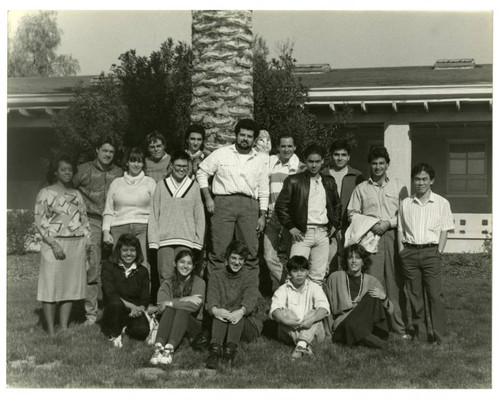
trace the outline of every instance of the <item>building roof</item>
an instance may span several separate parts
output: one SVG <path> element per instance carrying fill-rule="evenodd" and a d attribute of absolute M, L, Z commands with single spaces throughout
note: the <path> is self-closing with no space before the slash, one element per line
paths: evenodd
<path fill-rule="evenodd" d="M 493 82 L 493 69 L 491 64 L 489 65 L 476 65 L 475 68 L 467 69 L 449 69 L 437 70 L 432 67 L 427 66 L 411 67 L 395 67 L 348 69 L 337 69 L 327 73 L 317 74 L 295 74 L 296 77 L 300 79 L 303 84 L 311 89 L 324 88 L 355 87 L 408 86 L 460 85 L 487 84 Z"/>
<path fill-rule="evenodd" d="M 81 83 L 85 87 L 90 87 L 92 84 L 91 80 L 96 78 L 96 76 L 74 76 L 70 77 L 32 77 L 12 78 L 8 78 L 7 85 L 8 95 L 21 94 L 51 94 L 72 93 L 77 85 Z"/>

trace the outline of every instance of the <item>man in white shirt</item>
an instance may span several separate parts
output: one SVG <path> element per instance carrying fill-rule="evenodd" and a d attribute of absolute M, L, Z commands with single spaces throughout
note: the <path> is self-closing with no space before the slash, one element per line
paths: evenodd
<path fill-rule="evenodd" d="M 430 338 L 440 344 L 446 336 L 446 324 L 445 309 L 442 301 L 441 272 L 442 256 L 447 239 L 448 231 L 455 229 L 449 202 L 442 197 L 432 192 L 431 187 L 434 183 L 435 173 L 433 168 L 429 164 L 421 163 L 413 168 L 411 172 L 415 193 L 402 201 L 399 212 L 398 227 L 398 245 L 411 306 L 414 331 L 414 337 L 422 341 L 426 341 Z M 425 328 L 424 288 L 426 292 L 429 304 L 431 327 Z"/>
<path fill-rule="evenodd" d="M 209 253 L 208 268 L 209 275 L 215 270 L 224 268 L 224 253 L 233 238 L 243 241 L 249 248 L 250 254 L 247 260 L 248 268 L 258 272 L 258 234 L 262 233 L 264 229 L 269 197 L 269 187 L 267 166 L 263 157 L 252 146 L 260 127 L 252 119 L 244 119 L 239 121 L 235 127 L 236 140 L 234 144 L 216 150 L 201 163 L 197 172 L 197 180 L 200 186 L 208 212 L 212 214 L 211 221 L 211 230 L 212 248 Z M 208 186 L 208 180 L 210 176 L 214 176 L 212 186 L 213 199 Z"/>
<path fill-rule="evenodd" d="M 295 174 L 305 170 L 305 165 L 299 159 L 295 152 L 296 149 L 294 137 L 289 134 L 283 134 L 279 137 L 278 154 L 270 156 L 269 167 L 269 184 L 270 190 L 268 211 L 266 228 L 264 233 L 263 248 L 264 248 L 263 255 L 271 274 L 271 278 L 273 285 L 273 290 L 285 282 L 286 277 L 280 257 L 280 253 L 284 253 L 288 256 L 291 245 L 291 238 L 288 230 L 284 229 L 274 212 L 275 203 L 283 187 L 284 180 L 290 175 Z"/>

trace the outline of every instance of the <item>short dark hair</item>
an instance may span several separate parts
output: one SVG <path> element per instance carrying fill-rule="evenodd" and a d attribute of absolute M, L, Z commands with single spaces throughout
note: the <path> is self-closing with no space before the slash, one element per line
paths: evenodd
<path fill-rule="evenodd" d="M 350 143 L 347 140 L 343 139 L 338 139 L 332 142 L 329 151 L 332 155 L 334 151 L 341 150 L 346 150 L 349 155 L 351 154 L 351 147 Z"/>
<path fill-rule="evenodd" d="M 54 184 L 56 181 L 55 174 L 59 167 L 59 162 L 64 162 L 71 165 L 73 172 L 73 176 L 76 174 L 77 170 L 74 160 L 67 155 L 63 154 L 57 156 L 50 160 L 48 168 L 46 177 L 48 184 Z"/>
<path fill-rule="evenodd" d="M 435 171 L 431 165 L 424 163 L 419 163 L 412 168 L 411 173 L 411 179 L 414 179 L 416 175 L 417 175 L 422 172 L 427 172 L 432 181 L 435 177 Z"/>
<path fill-rule="evenodd" d="M 369 164 L 370 163 L 377 158 L 384 158 L 388 164 L 390 163 L 390 159 L 389 154 L 386 148 L 382 146 L 378 146 L 373 148 L 369 151 L 367 159 Z"/>
<path fill-rule="evenodd" d="M 295 147 L 296 145 L 296 139 L 295 135 L 294 135 L 290 133 L 283 133 L 278 136 L 278 147 L 281 142 L 281 139 L 284 138 L 291 138 L 293 141 Z"/>
<path fill-rule="evenodd" d="M 136 252 L 136 257 L 135 264 L 140 265 L 144 262 L 144 257 L 142 253 L 140 242 L 133 234 L 129 233 L 123 233 L 118 239 L 115 247 L 110 257 L 110 261 L 117 264 L 120 262 L 120 254 L 122 246 L 131 246 L 135 248 Z"/>
<path fill-rule="evenodd" d="M 371 255 L 362 245 L 355 243 L 357 244 L 350 245 L 349 247 L 345 248 L 342 257 L 342 266 L 343 270 L 347 271 L 348 267 L 347 260 L 349 256 L 355 253 L 359 255 L 363 262 L 362 272 L 364 273 L 372 264 Z"/>
<path fill-rule="evenodd" d="M 205 139 L 206 132 L 205 134 L 205 129 L 202 125 L 198 124 L 191 124 L 186 131 L 185 138 L 186 142 L 190 134 L 194 132 L 194 133 L 198 133 L 202 135 L 203 142 Z"/>
<path fill-rule="evenodd" d="M 250 119 L 241 119 L 236 125 L 234 129 L 235 134 L 239 133 L 241 129 L 244 129 L 253 131 L 254 135 L 254 139 L 256 139 L 258 134 L 260 130 L 259 126 L 254 120 Z"/>
<path fill-rule="evenodd" d="M 295 270 L 309 270 L 309 262 L 307 258 L 303 256 L 299 255 L 293 255 L 287 262 L 286 267 L 289 272 Z"/>
<path fill-rule="evenodd" d="M 146 166 L 145 165 L 146 162 L 144 153 L 141 148 L 137 147 L 133 147 L 133 148 L 127 150 L 124 156 L 123 163 L 123 167 L 126 172 L 127 168 L 127 162 L 132 161 L 141 161 L 143 164 L 143 171 Z"/>
<path fill-rule="evenodd" d="M 231 254 L 236 254 L 242 257 L 246 260 L 248 259 L 249 253 L 249 249 L 246 244 L 238 240 L 233 240 L 229 245 L 225 253 L 225 259 L 228 260 Z"/>
<path fill-rule="evenodd" d="M 107 144 L 111 145 L 116 151 L 117 146 L 116 145 L 116 140 L 111 135 L 107 135 L 98 139 L 97 143 L 96 144 L 96 148 L 97 150 L 101 148 L 103 145 Z"/>
<path fill-rule="evenodd" d="M 311 144 L 305 149 L 303 153 L 304 159 L 305 160 L 312 154 L 318 154 L 323 160 L 325 155 L 324 152 L 324 148 L 321 146 L 317 144 Z"/>
<path fill-rule="evenodd" d="M 190 161 L 190 157 L 185 151 L 181 150 L 177 150 L 172 153 L 170 161 L 172 164 L 177 160 L 183 160 Z"/>
<path fill-rule="evenodd" d="M 159 132 L 155 130 L 146 135 L 146 147 L 148 147 L 151 143 L 157 141 L 155 140 L 160 140 L 163 145 L 165 146 L 166 144 L 166 140 L 164 136 Z"/>

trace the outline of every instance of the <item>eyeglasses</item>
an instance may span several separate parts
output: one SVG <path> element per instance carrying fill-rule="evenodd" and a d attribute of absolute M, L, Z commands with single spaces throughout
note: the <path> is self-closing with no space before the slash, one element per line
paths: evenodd
<path fill-rule="evenodd" d="M 178 170 L 184 169 L 185 170 L 186 170 L 190 167 L 187 165 L 173 165 L 174 168 Z"/>

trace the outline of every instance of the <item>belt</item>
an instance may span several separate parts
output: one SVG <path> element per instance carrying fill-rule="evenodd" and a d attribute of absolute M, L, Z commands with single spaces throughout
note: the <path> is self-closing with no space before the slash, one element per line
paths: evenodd
<path fill-rule="evenodd" d="M 220 197 L 237 196 L 241 196 L 252 199 L 256 200 L 251 196 L 247 194 L 241 193 L 234 193 L 230 194 L 226 194 L 214 195 L 214 197 Z"/>
<path fill-rule="evenodd" d="M 438 247 L 438 244 L 431 243 L 425 244 L 417 244 L 403 243 L 404 247 L 410 248 L 417 249 L 431 248 Z"/>

